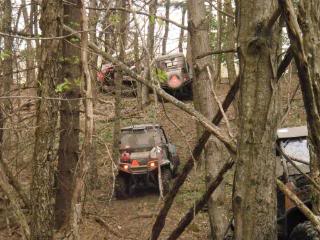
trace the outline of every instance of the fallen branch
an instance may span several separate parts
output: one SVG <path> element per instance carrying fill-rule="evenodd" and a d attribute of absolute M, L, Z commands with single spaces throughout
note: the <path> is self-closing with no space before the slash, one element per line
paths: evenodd
<path fill-rule="evenodd" d="M 231 169 L 234 163 L 235 162 L 231 159 L 226 163 L 224 165 L 216 177 L 210 182 L 206 191 L 201 197 L 200 199 L 195 202 L 194 206 L 190 208 L 183 218 L 180 221 L 177 227 L 169 236 L 167 240 L 173 240 L 177 239 L 191 222 L 200 210 L 202 209 L 209 199 L 211 195 L 216 189 L 223 180 L 226 172 Z"/>
<path fill-rule="evenodd" d="M 320 222 L 317 216 L 312 213 L 312 212 L 299 198 L 287 187 L 278 179 L 276 181 L 278 187 L 291 201 L 295 203 L 295 204 L 298 208 L 305 216 L 308 220 L 309 219 L 319 233 L 320 233 Z"/>

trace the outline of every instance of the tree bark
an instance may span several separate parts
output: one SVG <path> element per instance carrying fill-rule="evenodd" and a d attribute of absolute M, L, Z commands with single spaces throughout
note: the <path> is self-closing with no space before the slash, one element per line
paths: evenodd
<path fill-rule="evenodd" d="M 59 78 L 60 68 L 59 60 L 61 55 L 61 40 L 57 39 L 52 40 L 42 41 L 41 46 L 38 77 L 38 96 L 41 98 L 37 104 L 37 110 L 35 140 L 35 144 L 33 156 L 31 194 L 31 239 L 38 240 L 52 239 L 53 233 L 53 179 L 53 169 L 54 165 L 53 161 L 55 156 L 55 138 L 58 110 L 58 105 L 56 101 L 47 98 L 56 97 L 55 88 Z M 40 25 L 43 37 L 56 37 L 61 35 L 60 28 L 63 16 L 63 11 L 62 0 L 43 0 L 41 6 L 42 7 Z"/>
<path fill-rule="evenodd" d="M 233 208 L 235 223 L 235 239 L 239 240 L 250 239 L 254 240 L 263 239 L 267 240 L 276 239 L 276 217 L 275 170 L 275 162 L 273 148 L 275 140 L 275 135 L 279 119 L 277 79 L 276 72 L 274 71 L 276 62 L 276 51 L 278 36 L 273 29 L 268 27 L 268 23 L 272 17 L 276 9 L 276 1 L 251 0 L 249 1 L 242 1 L 238 6 L 238 16 L 237 20 L 238 28 L 238 53 L 240 61 L 240 86 L 239 129 L 237 159 L 234 183 L 233 204 Z"/>
<path fill-rule="evenodd" d="M 304 49 L 307 58 L 310 75 L 310 79 L 312 86 L 314 94 L 314 103 L 317 107 L 315 113 L 314 118 L 308 119 L 308 123 L 309 133 L 311 141 L 310 147 L 311 167 L 311 173 L 312 177 L 319 186 L 320 182 L 320 148 L 319 150 L 320 136 L 318 135 L 320 132 L 320 106 L 319 102 L 320 90 L 319 83 L 320 85 L 320 61 L 319 57 L 320 53 L 320 6 L 319 1 L 311 0 L 302 0 L 300 3 L 300 9 L 299 7 L 301 26 L 302 26 Z M 313 205 L 315 213 L 320 214 L 320 194 L 314 190 Z M 313 132 L 314 128 L 316 128 L 318 132 Z"/>
<path fill-rule="evenodd" d="M 141 64 L 139 46 L 139 35 L 138 31 L 135 31 L 134 34 L 134 51 L 135 69 L 137 71 L 135 71 L 138 75 L 141 71 Z M 140 82 L 136 82 L 137 86 L 137 101 L 138 107 L 141 111 L 143 107 L 142 104 L 142 85 Z"/>
<path fill-rule="evenodd" d="M 217 34 L 216 43 L 216 47 L 215 47 L 218 51 L 221 50 L 222 44 L 223 26 L 223 20 L 221 11 L 217 11 Z M 216 55 L 215 66 L 216 72 L 215 74 L 216 82 L 220 83 L 221 79 L 221 73 L 222 55 L 220 54 L 218 55 Z M 222 9 L 222 5 L 221 0 L 217 0 L 217 7 L 218 9 Z"/>
<path fill-rule="evenodd" d="M 35 76 L 34 61 L 35 56 L 34 51 L 32 45 L 32 41 L 30 40 L 27 41 L 26 56 L 26 66 L 27 70 L 26 79 L 26 85 L 29 87 L 31 87 L 35 85 L 35 80 L 36 74 Z M 32 27 L 33 26 L 32 21 L 32 14 L 34 14 L 31 10 L 29 16 L 26 5 L 26 0 L 22 0 L 21 3 L 26 6 L 22 9 L 24 20 L 25 28 L 27 33 L 31 35 L 33 34 Z"/>
<path fill-rule="evenodd" d="M 90 157 L 90 167 L 88 179 L 88 186 L 92 189 L 98 188 L 101 184 L 101 183 L 97 177 L 98 176 L 97 149 L 97 144 L 93 144 L 90 154 L 89 159 Z M 90 41 L 95 42 L 93 43 L 97 44 L 97 28 L 99 17 L 100 12 L 92 8 L 97 8 L 98 3 L 97 0 L 91 0 L 89 3 L 89 7 L 90 7 L 88 15 L 89 25 L 89 29 L 95 29 L 95 31 L 90 31 L 89 33 Z M 90 67 L 91 79 L 95 79 L 97 75 L 98 63 L 98 56 L 95 54 L 90 54 L 89 63 Z M 97 96 L 97 81 L 92 81 L 92 93 L 94 97 L 95 100 Z M 94 121 L 94 130 L 93 128 L 94 134 L 93 132 L 94 136 L 96 132 L 96 126 Z M 93 103 L 95 107 L 96 102 L 94 99 Z"/>
<path fill-rule="evenodd" d="M 207 70 L 208 65 L 212 73 L 213 62 L 211 56 L 208 56 L 204 58 L 198 59 L 197 56 L 210 51 L 209 28 L 209 20 L 206 13 L 204 1 L 194 0 L 189 0 L 188 3 L 190 43 L 191 44 L 192 60 L 194 68 L 193 81 L 193 90 L 194 104 L 196 109 L 209 119 L 213 117 L 214 112 L 218 109 L 217 105 L 214 100 L 211 89 L 215 87 L 218 79 L 212 80 L 216 83 L 211 83 Z M 224 187 L 222 183 L 211 197 L 208 203 L 209 209 L 209 215 L 211 230 L 211 235 L 212 239 L 222 239 L 228 222 L 227 213 L 227 209 L 225 204 Z M 228 155 L 222 145 L 213 137 L 211 137 L 206 146 L 204 152 L 206 176 L 206 182 L 207 184 L 217 175 L 219 170 L 224 163 Z M 198 128 L 198 136 L 200 136 L 204 130 L 200 125 Z"/>
<path fill-rule="evenodd" d="M 5 161 L 3 152 L 4 146 L 4 128 L 6 124 L 7 114 L 10 110 L 10 101 L 7 99 L 4 100 L 0 101 L 0 187 L 1 189 L 7 197 L 13 210 L 13 213 L 22 230 L 23 235 L 26 239 L 30 239 L 30 229 L 28 225 L 27 219 L 22 210 L 22 205 L 20 200 L 20 196 L 22 198 L 22 202 L 28 207 L 29 201 L 26 195 L 22 191 L 20 184 L 16 180 L 13 175 L 9 170 L 8 166 Z M 13 38 L 8 37 L 4 37 L 4 42 L 3 59 L 0 63 L 2 70 L 2 76 L 0 80 L 0 96 L 5 96 L 9 95 L 10 89 L 13 82 Z M 12 16 L 12 5 L 11 0 L 4 0 L 3 5 L 3 14 L 0 19 L 1 23 L 1 31 L 6 33 L 11 34 Z"/>
<path fill-rule="evenodd" d="M 149 21 L 147 39 L 147 48 L 148 52 L 149 53 L 145 52 L 145 70 L 144 68 L 146 79 L 151 80 L 151 74 L 150 63 L 153 58 L 154 54 L 154 43 L 155 23 L 155 17 L 157 10 L 157 0 L 151 0 L 149 4 L 149 16 L 150 14 Z M 149 89 L 146 85 L 142 85 L 142 106 L 145 107 L 149 102 Z"/>
<path fill-rule="evenodd" d="M 115 117 L 113 133 L 113 158 L 116 162 L 119 157 L 119 146 L 121 127 L 121 110 L 122 108 L 121 93 L 123 78 L 123 74 L 121 69 L 117 67 L 115 77 Z M 120 14 L 120 21 L 117 26 L 117 44 L 119 51 L 119 60 L 125 63 L 125 53 L 127 42 L 127 36 L 128 32 L 127 29 L 128 21 L 127 23 L 128 16 L 127 18 L 128 13 L 123 10 Z M 126 8 L 127 4 L 127 0 L 122 0 L 117 2 L 118 7 Z"/>
<path fill-rule="evenodd" d="M 227 49 L 231 49 L 235 48 L 235 23 L 234 19 L 227 17 L 226 20 L 226 33 L 225 48 Z M 236 80 L 236 76 L 235 61 L 234 63 L 235 58 L 235 54 L 233 53 L 226 53 L 225 56 L 228 74 L 228 78 L 229 84 L 231 84 Z M 231 0 L 225 0 L 224 3 L 225 7 L 225 11 L 231 14 L 234 12 L 232 6 Z"/>
<path fill-rule="evenodd" d="M 69 226 L 70 228 L 70 235 L 69 239 L 76 240 L 80 240 L 80 234 L 79 227 L 82 215 L 82 210 L 83 204 L 86 178 L 90 165 L 90 158 L 89 158 L 93 143 L 93 129 L 94 125 L 93 104 L 92 81 L 88 61 L 88 18 L 86 14 L 86 9 L 85 0 L 80 0 L 81 18 L 81 53 L 82 79 L 84 83 L 83 95 L 85 96 L 84 103 L 85 115 L 85 119 L 84 140 L 82 146 L 82 150 L 80 158 L 79 165 L 76 170 L 74 184 L 72 193 L 71 210 Z"/>
<path fill-rule="evenodd" d="M 62 56 L 63 62 L 62 69 L 62 73 L 58 82 L 61 84 L 69 82 L 68 87 L 63 90 L 62 95 L 64 99 L 73 99 L 69 101 L 61 101 L 60 108 L 60 137 L 58 153 L 58 166 L 56 178 L 56 183 L 55 220 L 55 225 L 56 229 L 60 229 L 64 223 L 68 221 L 70 214 L 72 193 L 72 189 L 75 171 L 79 157 L 79 151 L 80 113 L 79 100 L 74 100 L 80 97 L 80 87 L 79 87 L 81 75 L 80 56 L 80 51 L 79 47 L 74 45 L 74 37 L 72 36 L 66 39 L 63 43 Z M 80 29 L 79 23 L 80 21 L 80 0 L 71 0 L 70 2 L 76 5 L 64 4 L 64 22 L 78 30 Z M 62 34 L 66 35 L 68 33 L 65 32 Z"/>

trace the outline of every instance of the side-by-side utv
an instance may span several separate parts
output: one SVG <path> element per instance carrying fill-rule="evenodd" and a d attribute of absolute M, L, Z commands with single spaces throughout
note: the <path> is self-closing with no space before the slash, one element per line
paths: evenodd
<path fill-rule="evenodd" d="M 136 188 L 153 187 L 158 187 L 159 185 L 158 179 L 159 179 L 158 173 L 161 172 L 161 177 L 164 196 L 169 191 L 170 181 L 177 171 L 180 161 L 174 145 L 169 142 L 163 129 L 160 125 L 154 124 L 144 124 L 140 125 L 129 126 L 121 129 L 120 152 L 120 158 L 118 164 L 118 173 L 116 177 L 115 192 L 116 198 L 123 199 L 129 196 Z"/>
<path fill-rule="evenodd" d="M 160 83 L 162 88 L 169 92 L 171 94 L 176 96 L 187 97 L 192 97 L 192 75 L 188 65 L 185 57 L 183 53 L 175 53 L 161 56 L 156 58 L 156 69 L 160 72 L 165 73 L 166 77 Z"/>
<path fill-rule="evenodd" d="M 277 175 L 286 185 L 292 191 L 311 209 L 311 185 L 307 178 L 292 165 L 288 159 L 289 158 L 294 161 L 295 165 L 305 174 L 310 174 L 310 159 L 307 140 L 308 132 L 306 126 L 278 129 L 277 134 L 277 154 L 278 158 L 277 165 Z M 285 239 L 292 240 L 320 240 L 320 236 L 316 230 L 304 215 L 291 200 L 286 197 L 280 190 L 277 190 L 277 202 L 278 224 L 278 239 L 285 240 Z"/>

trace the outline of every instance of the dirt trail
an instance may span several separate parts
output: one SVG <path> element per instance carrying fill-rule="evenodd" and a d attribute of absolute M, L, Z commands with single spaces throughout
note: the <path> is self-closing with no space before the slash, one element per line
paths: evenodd
<path fill-rule="evenodd" d="M 88 188 L 83 220 L 81 224 L 81 235 L 83 240 L 92 239 L 96 240 L 105 239 L 111 240 L 126 239 L 146 240 L 150 234 L 152 225 L 154 221 L 154 215 L 157 214 L 159 206 L 159 196 L 156 190 L 141 191 L 137 192 L 134 196 L 126 200 L 117 200 L 113 197 L 111 198 L 113 186 L 113 176 L 111 160 L 110 158 L 113 126 L 112 118 L 113 112 L 113 97 L 102 93 L 98 96 L 105 100 L 98 103 L 95 110 L 96 118 L 96 138 L 98 162 L 98 173 L 97 180 L 100 184 L 99 188 L 93 191 Z M 136 99 L 132 98 L 124 98 L 122 114 L 124 118 L 122 125 L 124 126 L 141 123 L 152 122 L 160 123 L 164 128 L 170 141 L 176 145 L 181 159 L 182 166 L 190 155 L 190 149 L 192 149 L 196 140 L 196 123 L 194 119 L 187 114 L 176 107 L 169 103 L 164 103 L 166 111 L 164 111 L 161 102 L 156 110 L 152 103 L 147 109 L 142 112 L 137 110 L 136 105 Z M 192 205 L 195 200 L 199 198 L 205 188 L 203 166 L 198 166 L 189 177 L 177 196 L 174 204 L 168 216 L 165 227 L 160 238 L 165 239 L 176 226 L 181 218 Z M 180 239 L 208 239 L 209 230 L 207 213 L 201 211 L 185 232 Z M 299 125 L 304 123 L 304 115 L 299 94 L 290 114 L 288 119 L 283 126 Z M 5 228 L 0 229 L 0 240 L 5 239 L 21 239 L 18 226 L 14 225 L 9 228 Z M 227 86 L 222 86 L 218 93 L 222 101 L 227 90 Z M 30 169 L 24 174 L 31 180 Z M 233 119 L 232 111 L 228 113 L 229 121 Z M 173 121 L 180 127 L 178 129 L 170 122 Z M 283 95 L 284 101 L 286 104 L 286 95 Z M 186 104 L 192 104 L 189 100 Z"/>
<path fill-rule="evenodd" d="M 83 236 L 87 236 L 93 239 L 147 239 L 150 234 L 152 225 L 159 208 L 160 200 L 157 190 L 139 190 L 135 195 L 128 199 L 124 200 L 117 200 L 114 198 L 110 201 L 110 195 L 112 191 L 113 178 L 110 169 L 110 161 L 106 159 L 105 164 L 100 170 L 99 174 L 103 182 L 106 183 L 100 190 L 88 194 L 90 199 L 87 205 L 87 213 L 83 226 Z M 196 136 L 196 122 L 186 114 L 169 103 L 164 103 L 165 109 L 164 112 L 162 104 L 158 104 L 158 109 L 155 113 L 152 105 L 142 113 L 136 115 L 135 118 L 124 119 L 123 126 L 133 124 L 145 122 L 155 122 L 159 123 L 163 126 L 170 141 L 176 145 L 183 165 L 193 147 Z M 193 173 L 192 181 L 188 180 L 186 184 L 177 197 L 176 201 L 168 217 L 161 239 L 165 239 L 168 235 L 175 227 L 183 215 L 196 199 L 200 196 L 201 192 L 204 188 L 204 182 L 200 169 Z M 181 239 L 207 239 L 208 232 L 207 219 L 207 215 L 203 211 L 190 226 Z M 136 100 L 133 98 L 126 98 L 124 105 L 124 115 L 129 114 L 130 110 L 133 111 Z M 109 138 L 112 125 L 110 123 L 110 130 L 104 123 L 99 126 L 104 130 L 100 132 L 101 137 Z M 100 112 L 108 112 L 112 107 L 101 106 Z M 172 120 L 180 127 L 178 128 L 173 125 Z M 109 226 L 107 227 L 100 220 L 102 219 Z M 99 119 L 103 122 L 103 118 Z"/>

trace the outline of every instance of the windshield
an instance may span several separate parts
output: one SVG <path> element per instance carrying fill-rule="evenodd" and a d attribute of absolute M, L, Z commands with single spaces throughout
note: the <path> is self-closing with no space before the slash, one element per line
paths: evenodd
<path fill-rule="evenodd" d="M 158 63 L 158 67 L 163 70 L 167 70 L 168 71 L 173 70 L 179 68 L 184 68 L 185 66 L 184 58 L 182 57 L 175 57 L 177 58 L 168 59 L 159 61 Z"/>
<path fill-rule="evenodd" d="M 151 148 L 160 144 L 161 143 L 161 139 L 159 133 L 156 132 L 158 131 L 151 130 L 147 130 L 143 129 L 141 130 L 130 130 L 122 131 L 121 136 L 121 141 L 120 148 L 123 149 L 147 148 Z"/>
<path fill-rule="evenodd" d="M 308 162 L 310 162 L 309 150 L 308 149 L 307 139 L 305 138 L 298 138 L 296 139 L 289 139 L 281 141 L 280 145 L 283 151 L 286 155 L 290 157 Z"/>

